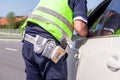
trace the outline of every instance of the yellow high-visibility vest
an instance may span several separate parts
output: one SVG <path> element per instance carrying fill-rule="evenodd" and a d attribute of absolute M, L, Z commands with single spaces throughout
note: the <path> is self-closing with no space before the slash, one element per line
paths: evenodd
<path fill-rule="evenodd" d="M 58 41 L 60 41 L 64 38 L 68 39 L 66 40 L 71 39 L 73 32 L 73 11 L 71 9 L 68 4 L 68 0 L 40 0 L 39 4 L 37 6 L 33 11 L 30 16 L 29 16 L 25 22 L 22 27 L 22 31 L 24 29 L 28 22 L 31 22 L 41 26 L 44 29 L 54 36 Z"/>

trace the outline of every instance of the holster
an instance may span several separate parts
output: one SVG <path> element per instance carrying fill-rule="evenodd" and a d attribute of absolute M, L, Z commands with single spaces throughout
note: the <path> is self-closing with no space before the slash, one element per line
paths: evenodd
<path fill-rule="evenodd" d="M 61 46 L 58 46 L 54 43 L 56 42 L 52 40 L 47 43 L 43 52 L 42 55 L 50 59 L 55 63 L 57 63 L 66 52 L 65 51 Z"/>
<path fill-rule="evenodd" d="M 41 54 L 41 55 L 46 57 L 50 59 L 55 63 L 57 63 L 66 52 L 65 51 L 61 46 L 56 45 L 55 41 L 53 39 L 49 39 L 42 37 L 38 35 L 35 36 L 37 37 L 33 37 L 30 35 L 26 34 L 24 38 L 25 40 L 33 44 L 34 46 L 34 52 L 37 54 Z"/>

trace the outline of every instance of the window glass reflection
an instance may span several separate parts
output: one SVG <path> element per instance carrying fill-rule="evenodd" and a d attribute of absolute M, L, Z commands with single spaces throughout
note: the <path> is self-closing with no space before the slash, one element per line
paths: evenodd
<path fill-rule="evenodd" d="M 99 20 L 99 22 L 95 29 L 94 34 L 91 35 L 93 36 L 102 36 L 116 34 L 120 34 L 120 7 L 119 3 L 120 5 L 120 0 L 113 0 L 108 7 L 104 13 L 100 16 L 98 20 Z"/>

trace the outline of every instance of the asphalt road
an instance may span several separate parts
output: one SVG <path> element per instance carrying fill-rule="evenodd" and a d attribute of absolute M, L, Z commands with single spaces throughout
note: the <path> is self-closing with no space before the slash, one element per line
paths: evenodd
<path fill-rule="evenodd" d="M 20 41 L 16 40 L 0 40 L 0 80 L 25 80 L 25 79 L 24 64 L 21 53 L 21 45 L 22 45 Z"/>
<path fill-rule="evenodd" d="M 25 75 L 26 77 L 24 70 L 25 66 L 24 68 L 24 63 L 21 53 L 21 48 L 22 44 L 20 40 L 0 40 L 0 80 L 25 80 Z M 68 61 L 68 80 L 75 80 L 76 72 L 76 65 L 75 65 L 76 63 L 75 62 L 77 61 L 73 60 L 73 55 L 75 54 L 70 54 L 69 58 L 67 59 Z"/>

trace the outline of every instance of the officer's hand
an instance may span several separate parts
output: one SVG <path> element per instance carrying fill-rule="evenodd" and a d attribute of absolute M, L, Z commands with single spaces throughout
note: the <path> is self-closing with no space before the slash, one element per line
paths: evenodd
<path fill-rule="evenodd" d="M 88 32 L 88 28 L 86 23 L 84 21 L 80 20 L 75 20 L 74 23 L 74 28 L 79 35 L 83 37 L 87 36 Z"/>

